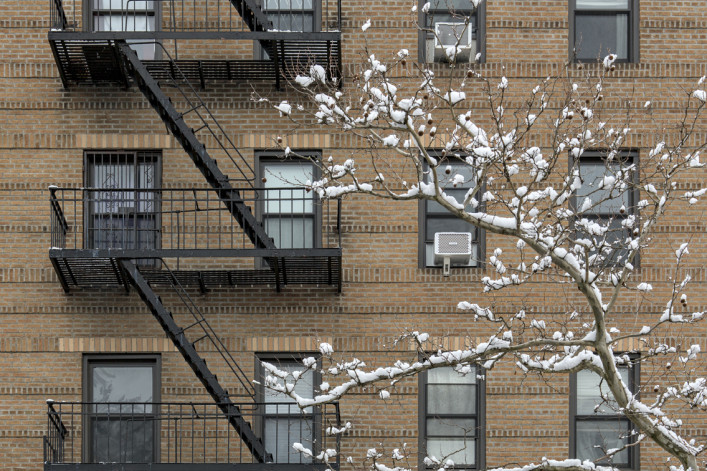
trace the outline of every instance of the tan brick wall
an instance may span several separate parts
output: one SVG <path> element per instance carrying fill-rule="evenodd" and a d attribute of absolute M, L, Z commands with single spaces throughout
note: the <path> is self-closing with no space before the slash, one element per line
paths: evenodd
<path fill-rule="evenodd" d="M 46 38 L 50 19 L 46 0 L 0 3 L 0 274 L 0 470 L 42 469 L 41 440 L 46 428 L 45 399 L 79 401 L 82 397 L 82 355 L 86 353 L 160 353 L 162 360 L 162 401 L 208 400 L 204 390 L 137 296 L 110 290 L 63 293 L 47 255 L 50 244 L 48 185 L 80 187 L 83 183 L 83 151 L 89 149 L 157 149 L 163 152 L 163 182 L 166 187 L 206 186 L 205 181 L 137 89 L 105 86 L 63 88 Z M 494 275 L 490 269 L 455 270 L 447 279 L 436 269 L 418 269 L 418 205 L 348 196 L 343 203 L 343 293 L 338 296 L 330 286 L 286 286 L 280 294 L 271 287 L 216 288 L 206 294 L 189 291 L 248 376 L 254 377 L 256 352 L 315 352 L 320 341 L 330 342 L 342 355 L 364 359 L 370 367 L 388 364 L 399 358 L 414 359 L 416 354 L 407 344 L 393 347 L 393 340 L 403 329 L 427 331 L 452 349 L 494 333 L 492 328 L 455 309 L 459 300 L 470 300 L 508 314 L 521 308 L 547 319 L 561 319 L 566 312 L 587 310 L 578 290 L 542 275 L 515 291 L 482 294 L 481 277 Z M 682 111 L 678 101 L 707 69 L 706 2 L 640 0 L 640 64 L 621 64 L 606 82 L 604 112 L 611 114 L 632 108 L 632 133 L 627 144 L 644 156 L 664 123 L 674 122 Z M 489 466 L 538 461 L 544 456 L 560 459 L 567 457 L 569 434 L 569 383 L 565 375 L 545 381 L 525 375 L 506 364 L 486 374 L 486 461 Z M 567 0 L 489 0 L 487 8 L 486 62 L 477 69 L 494 82 L 504 74 L 511 82 L 508 106 L 519 106 L 538 80 L 559 72 L 567 57 L 568 19 Z M 354 155 L 365 173 L 372 170 L 362 156 L 363 140 L 313 127 L 290 134 L 291 124 L 251 98 L 253 90 L 276 101 L 294 98 L 291 90 L 276 91 L 272 82 L 210 84 L 200 94 L 247 160 L 258 150 L 275 148 L 279 135 L 290 148 L 315 149 L 338 160 Z M 656 232 L 654 247 L 641 255 L 641 269 L 635 281 L 651 282 L 655 291 L 645 298 L 629 292 L 619 299 L 615 323 L 623 332 L 638 330 L 663 310 L 674 270 L 665 264 L 678 244 L 689 239 L 697 249 L 677 277 L 689 272 L 694 282 L 687 312 L 707 309 L 704 202 L 691 207 L 678 203 Z M 417 380 L 402 381 L 387 404 L 372 390 L 358 391 L 341 403 L 343 417 L 355 423 L 354 431 L 342 441 L 344 454 L 360 458 L 368 446 L 418 448 Z M 401 47 L 417 58 L 418 34 L 411 22 L 410 1 L 396 1 L 344 0 L 343 34 L 344 91 L 352 90 L 365 35 L 359 26 L 370 17 L 372 25 L 365 36 L 370 52 L 389 59 Z M 249 41 L 230 43 L 180 41 L 180 58 L 245 58 L 253 55 Z M 705 326 L 667 329 L 659 339 L 682 348 L 695 343 L 707 350 Z M 666 456 L 655 445 L 641 445 L 642 469 L 663 469 Z M 489 122 L 484 93 L 478 86 L 467 93 L 480 125 Z M 679 412 L 688 432 L 705 439 L 705 415 Z M 179 322 L 187 323 L 188 315 L 172 292 L 160 294 Z M 680 190 L 698 189 L 705 183 L 705 170 L 697 169 L 680 183 Z M 392 69 L 391 76 L 410 89 L 419 81 L 405 79 L 414 71 L 412 63 Z M 642 382 L 649 400 L 659 364 L 642 366 Z M 488 235 L 487 248 L 512 248 L 515 242 Z M 244 392 L 225 371 L 216 371 L 229 390 Z M 589 65 L 582 70 L 569 68 L 575 81 L 599 69 Z M 707 140 L 702 122 L 689 146 Z M 547 135 L 535 135 L 532 141 L 546 148 L 551 142 Z M 432 65 L 438 76 L 451 74 L 445 66 Z M 218 261 L 200 260 L 187 263 L 202 267 Z M 646 349 L 646 345 L 626 344 L 621 349 Z M 202 353 L 216 365 L 214 351 Z M 642 108 L 646 100 L 653 101 L 649 112 Z M 214 149 L 214 141 L 203 139 L 208 149 Z M 702 365 L 693 374 L 707 373 Z"/>

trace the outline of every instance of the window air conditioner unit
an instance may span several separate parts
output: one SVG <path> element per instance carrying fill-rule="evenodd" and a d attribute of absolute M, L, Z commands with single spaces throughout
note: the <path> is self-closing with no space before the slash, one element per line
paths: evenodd
<path fill-rule="evenodd" d="M 426 54 L 427 62 L 445 62 L 449 60 L 446 53 L 447 47 L 457 45 L 457 40 L 460 51 L 457 55 L 457 62 L 466 62 L 470 61 L 471 56 L 476 53 L 476 41 L 472 37 L 472 25 L 466 25 L 462 22 L 439 22 L 435 24 L 435 35 L 427 38 L 426 43 Z"/>
<path fill-rule="evenodd" d="M 449 276 L 451 264 L 467 265 L 470 263 L 472 254 L 472 234 L 468 232 L 440 232 L 435 233 L 434 244 L 434 264 L 443 264 L 443 272 L 444 276 Z"/>

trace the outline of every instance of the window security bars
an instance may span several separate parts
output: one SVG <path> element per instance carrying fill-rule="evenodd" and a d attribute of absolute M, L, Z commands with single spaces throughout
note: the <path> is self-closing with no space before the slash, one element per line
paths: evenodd
<path fill-rule="evenodd" d="M 153 33 L 157 31 L 174 32 L 245 32 L 254 29 L 241 16 L 240 11 L 251 16 L 251 6 L 265 10 L 277 9 L 277 24 L 258 24 L 253 27 L 258 31 L 300 31 L 309 29 L 296 29 L 297 24 L 303 26 L 303 21 L 312 21 L 315 1 L 317 9 L 321 9 L 321 24 L 312 27 L 309 31 L 338 32 L 341 28 L 341 0 L 267 0 L 267 4 L 263 5 L 255 0 L 50 0 L 50 16 L 52 29 L 74 31 L 121 31 L 129 33 Z M 271 15 L 257 15 L 271 21 Z M 81 18 L 81 11 L 90 12 Z M 71 22 L 67 20 L 67 12 L 71 17 Z"/>
<path fill-rule="evenodd" d="M 51 238 L 52 248 L 79 249 L 114 249 L 141 250 L 147 255 L 157 255 L 160 250 L 252 249 L 252 244 L 238 223 L 212 189 L 197 188 L 181 189 L 147 188 L 91 188 L 75 189 L 50 187 Z M 298 222 L 310 217 L 314 206 L 322 216 L 322 229 L 321 248 L 340 248 L 340 200 L 320 200 L 307 188 L 270 187 L 266 189 L 246 189 L 238 190 L 243 201 L 255 215 L 268 207 L 266 230 L 285 248 L 299 248 L 297 242 L 312 236 L 304 233 L 309 227 Z M 100 225 L 93 224 L 96 212 L 100 214 Z"/>
<path fill-rule="evenodd" d="M 249 451 L 216 403 L 106 403 L 84 402 L 78 403 L 48 402 L 47 432 L 44 438 L 44 457 L 47 464 L 91 463 L 92 459 L 85 448 L 100 449 L 114 457 L 127 457 L 148 456 L 135 451 L 156 447 L 152 462 L 171 463 L 256 463 Z M 335 449 L 337 454 L 330 466 L 339 469 L 338 454 L 341 436 L 326 433 L 331 427 L 340 428 L 341 423 L 338 403 L 328 404 L 314 410 L 315 420 L 302 421 L 299 416 L 292 418 L 289 403 L 279 406 L 271 402 L 267 406 L 267 416 L 270 421 L 283 411 L 280 418 L 291 426 L 279 427 L 278 433 L 267 437 L 266 449 L 289 448 L 308 432 L 321 438 L 312 451 L 316 454 L 325 449 Z M 243 419 L 251 423 L 262 423 L 266 413 L 266 403 L 246 403 L 237 405 Z M 111 433 L 90 435 L 96 443 L 84 444 L 81 439 L 87 427 L 110 427 Z M 301 455 L 300 461 L 289 461 L 293 464 L 313 463 L 310 457 Z M 299 430 L 303 425 L 317 430 Z"/>

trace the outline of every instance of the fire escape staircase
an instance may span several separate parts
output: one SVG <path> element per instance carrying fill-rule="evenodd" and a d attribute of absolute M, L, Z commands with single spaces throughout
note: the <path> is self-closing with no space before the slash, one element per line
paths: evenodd
<path fill-rule="evenodd" d="M 125 61 L 126 71 L 152 106 L 156 110 L 170 132 L 182 146 L 196 166 L 253 243 L 256 248 L 276 249 L 275 245 L 272 239 L 266 233 L 261 223 L 257 221 L 237 190 L 232 187 L 227 176 L 220 170 L 215 160 L 211 158 L 204 145 L 199 141 L 194 132 L 186 123 L 184 119 L 185 113 L 179 113 L 175 108 L 171 100 L 163 91 L 134 51 L 125 41 L 118 41 L 117 46 Z M 193 105 L 188 112 L 192 112 L 202 108 L 209 114 L 205 104 L 201 102 Z M 229 153 L 226 144 L 217 139 L 219 147 L 227 153 L 231 161 L 237 163 Z M 236 148 L 229 142 L 233 151 L 238 152 Z M 209 126 L 204 121 L 202 126 Z M 201 118 L 202 114 L 196 114 Z"/>
<path fill-rule="evenodd" d="M 191 85 L 193 77 L 180 72 L 178 60 L 143 62 L 121 34 L 104 34 L 92 38 L 83 33 L 61 35 L 62 31 L 51 31 L 50 41 L 63 83 L 76 82 L 121 82 L 127 87 L 133 82 L 157 112 L 169 131 L 180 144 L 204 177 L 210 187 L 274 274 L 278 289 L 282 276 L 278 271 L 284 251 L 278 249 L 238 190 L 219 167 L 196 134 L 202 129 L 214 125 L 218 127 L 219 134 L 209 128 L 221 154 L 225 153 L 252 188 L 252 176 L 242 170 L 235 158 L 245 161 L 210 113 Z M 263 443 L 197 350 L 196 343 L 209 341 L 245 389 L 253 396 L 247 379 L 223 344 L 179 282 L 178 275 L 167 267 L 162 257 L 146 256 L 134 251 L 126 250 L 107 256 L 98 249 L 85 260 L 81 269 L 100 280 L 108 279 L 112 272 L 124 287 L 133 287 L 225 416 L 255 460 L 262 463 L 273 461 Z M 52 226 L 58 226 L 57 238 L 53 228 L 50 258 L 65 290 L 72 279 L 78 287 L 77 276 L 63 253 L 67 252 L 57 240 L 63 243 L 72 226 L 66 222 L 66 213 L 55 198 L 56 189 L 51 189 Z M 182 328 L 153 289 L 153 284 L 164 284 L 165 279 L 171 287 L 171 294 L 179 297 L 193 317 L 193 322 Z M 253 0 L 229 0 L 252 32 L 266 32 L 270 22 Z M 341 285 L 341 248 L 327 251 L 321 259 L 328 259 L 329 283 Z M 187 111 L 179 112 L 156 78 L 180 92 L 188 104 Z M 52 0 L 55 7 L 54 23 L 63 30 L 69 25 L 60 0 Z M 278 40 L 266 35 L 257 39 L 271 56 L 277 55 Z M 147 268 L 138 261 L 143 258 L 157 258 L 164 267 L 161 271 Z M 202 123 L 196 131 L 187 124 L 185 117 L 194 122 L 196 116 Z M 199 331 L 200 336 L 193 340 L 193 331 Z"/>
<path fill-rule="evenodd" d="M 176 322 L 172 314 L 163 304 L 161 298 L 153 290 L 133 261 L 123 259 L 119 261 L 120 266 L 141 298 L 207 391 L 214 401 L 225 415 L 230 424 L 250 451 L 255 460 L 262 463 L 273 462 L 272 455 L 266 449 L 262 439 L 255 434 L 250 423 L 245 420 L 237 405 L 233 403 L 227 390 L 222 387 L 217 377 L 209 368 L 206 362 L 199 354 L 195 346 L 197 342 L 208 340 L 228 366 L 230 370 L 253 399 L 255 398 L 244 374 L 202 314 L 183 288 L 174 280 L 173 291 L 177 293 L 193 317 L 193 323 L 182 329 Z M 187 333 L 192 329 L 196 329 L 202 335 L 194 341 L 188 340 Z"/>

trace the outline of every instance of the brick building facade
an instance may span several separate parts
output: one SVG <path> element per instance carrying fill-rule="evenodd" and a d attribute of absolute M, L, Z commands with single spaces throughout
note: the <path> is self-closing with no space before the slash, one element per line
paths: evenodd
<path fill-rule="evenodd" d="M 284 146 L 314 158 L 333 156 L 337 162 L 365 152 L 365 141 L 314 126 L 292 130 L 292 123 L 252 97 L 254 92 L 278 103 L 296 96 L 288 81 L 298 67 L 315 60 L 347 91 L 354 87 L 363 45 L 385 58 L 405 47 L 413 58 L 390 73 L 407 86 L 418 60 L 440 75 L 455 74 L 437 55 L 435 40 L 418 31 L 415 20 L 442 34 L 454 18 L 431 19 L 411 11 L 412 1 L 316 0 L 287 1 L 197 0 L 122 3 L 96 0 L 27 0 L 1 3 L 0 176 L 2 226 L 0 322 L 0 469 L 53 469 L 69 463 L 134 462 L 171 463 L 248 463 L 270 458 L 280 463 L 302 464 L 303 457 L 289 453 L 288 441 L 314 441 L 361 462 L 368 447 L 401 448 L 405 442 L 410 466 L 416 466 L 426 441 L 448 442 L 458 431 L 435 436 L 425 418 L 434 417 L 434 384 L 454 382 L 462 395 L 476 397 L 465 411 L 448 411 L 447 420 L 474 423 L 457 457 L 471 467 L 494 467 L 578 455 L 576 379 L 563 375 L 544 380 L 502 364 L 481 379 L 420 378 L 402 381 L 388 402 L 371 390 L 359 390 L 340 403 L 300 415 L 251 382 L 263 376 L 262 359 L 289 368 L 329 342 L 337 353 L 377 366 L 418 355 L 409 343 L 391 343 L 404 330 L 429 332 L 443 348 L 459 349 L 493 332 L 456 307 L 459 300 L 472 300 L 502 313 L 541 312 L 550 318 L 583 309 L 583 298 L 573 288 L 542 277 L 508 294 L 483 294 L 480 280 L 492 272 L 486 262 L 494 247 L 513 248 L 514 240 L 476 233 L 474 266 L 453 268 L 450 278 L 430 263 L 424 227 L 433 219 L 417 202 L 398 203 L 361 196 L 322 202 L 284 182 L 316 178 L 317 169 L 303 161 L 281 159 Z M 602 2 L 600 15 L 588 0 L 490 0 L 473 13 L 467 46 L 481 54 L 477 70 L 496 83 L 503 75 L 513 82 L 509 102 L 517 107 L 539 79 L 559 73 L 586 32 L 586 50 L 597 41 L 592 21 L 614 21 L 619 63 L 605 82 L 607 110 L 634 110 L 627 146 L 639 161 L 655 143 L 653 135 L 681 118 L 679 100 L 707 71 L 706 4 L 702 1 L 623 0 Z M 675 268 L 663 264 L 681 241 L 704 249 L 703 203 L 676 211 L 657 228 L 655 246 L 641 255 L 640 280 L 655 287 L 650 297 L 631 292 L 620 299 L 616 324 L 623 330 L 639 329 L 663 309 Z M 666 456 L 656 445 L 645 443 L 624 457 L 626 468 L 664 468 Z M 685 265 L 695 282 L 690 309 L 704 309 L 704 254 L 696 253 Z M 678 346 L 705 345 L 703 327 L 666 330 L 663 341 Z M 646 364 L 631 379 L 648 395 L 660 365 Z M 342 425 L 338 415 L 356 426 L 338 442 L 322 432 L 327 425 Z M 484 91 L 469 87 L 468 104 L 488 121 Z M 684 424 L 690 435 L 705 438 L 705 416 L 687 416 Z M 679 183 L 684 190 L 699 189 L 705 179 L 701 168 Z M 568 68 L 578 81 L 597 64 Z M 644 346 L 631 339 L 621 349 L 639 352 Z M 687 146 L 706 141 L 701 127 Z M 539 133 L 536 146 L 548 146 L 550 137 Z M 308 392 L 325 377 L 302 382 Z M 79 403 L 115 402 L 82 407 Z"/>

